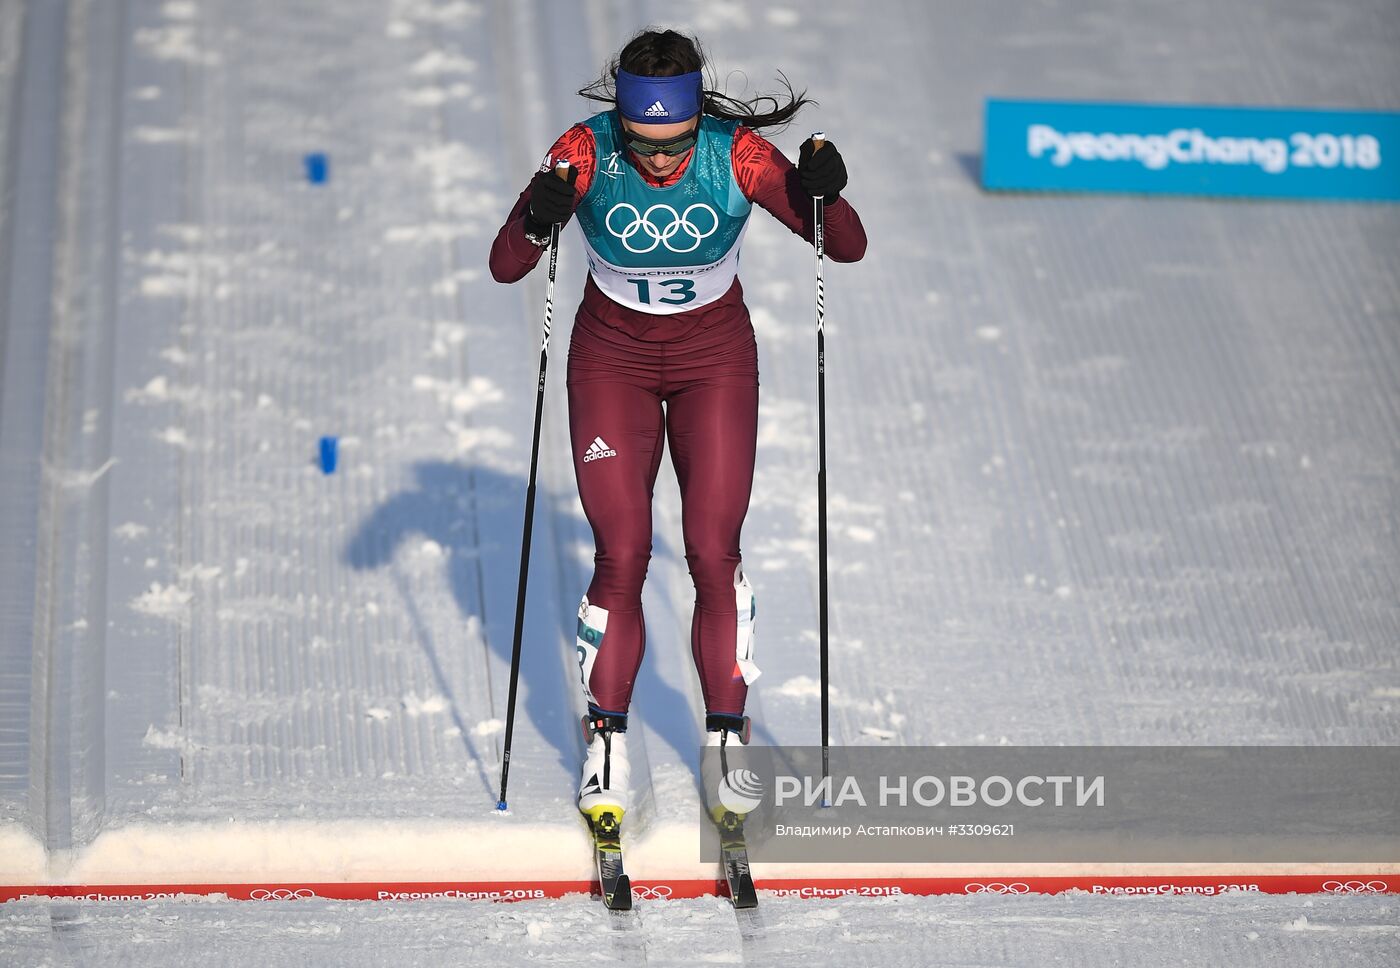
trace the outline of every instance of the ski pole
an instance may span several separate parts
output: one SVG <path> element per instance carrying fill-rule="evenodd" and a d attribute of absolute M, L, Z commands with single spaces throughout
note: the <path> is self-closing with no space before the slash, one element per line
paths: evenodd
<path fill-rule="evenodd" d="M 539 447 L 546 382 L 547 353 L 552 321 L 553 291 L 556 274 L 560 225 L 555 222 L 551 227 L 543 335 L 540 353 L 531 457 L 525 508 L 506 721 L 503 745 L 500 792 L 496 807 L 500 811 L 507 811 L 506 795 L 521 656 L 524 615 L 536 488 Z M 561 160 L 553 170 L 559 177 L 567 181 L 569 162 Z"/>
<path fill-rule="evenodd" d="M 828 584 L 826 513 L 827 505 L 826 478 L 824 336 L 824 289 L 822 273 L 824 254 L 824 200 L 814 196 L 815 295 L 817 324 L 817 364 L 819 431 L 818 506 L 819 554 L 819 615 L 820 705 L 823 782 L 829 778 L 829 693 Z M 825 145 L 825 133 L 821 131 L 812 133 L 813 155 Z"/>

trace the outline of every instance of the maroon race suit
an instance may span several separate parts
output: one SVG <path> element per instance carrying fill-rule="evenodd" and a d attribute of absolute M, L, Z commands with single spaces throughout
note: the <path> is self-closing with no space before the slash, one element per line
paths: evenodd
<path fill-rule="evenodd" d="M 666 438 L 680 487 L 686 558 L 696 591 L 690 643 L 708 713 L 742 715 L 748 687 L 736 661 L 737 615 L 736 583 L 741 579 L 740 533 L 748 507 L 754 471 L 758 405 L 757 344 L 738 278 L 719 299 L 694 309 L 662 315 L 625 307 L 602 293 L 590 274 L 574 322 L 567 368 L 570 433 L 578 491 L 595 539 L 594 573 L 584 602 L 607 610 L 606 634 L 583 684 L 594 709 L 625 715 L 646 644 L 640 596 L 652 549 L 652 496 Z M 731 156 L 733 174 L 743 194 L 808 242 L 813 241 L 813 199 L 802 192 L 796 168 L 774 145 L 742 125 L 735 132 Z M 490 251 L 489 268 L 497 282 L 516 282 L 535 266 L 545 251 L 525 239 L 524 218 L 530 199 L 527 185 L 497 235 Z M 835 262 L 858 262 L 866 251 L 866 235 L 857 213 L 844 197 L 824 209 L 824 253 Z M 575 206 L 589 190 L 597 165 L 594 137 L 590 128 L 578 123 L 554 142 L 545 165 L 567 159 L 577 170 Z M 681 179 L 691 156 L 663 181 L 651 176 L 627 153 L 627 160 L 650 184 L 666 187 Z"/>

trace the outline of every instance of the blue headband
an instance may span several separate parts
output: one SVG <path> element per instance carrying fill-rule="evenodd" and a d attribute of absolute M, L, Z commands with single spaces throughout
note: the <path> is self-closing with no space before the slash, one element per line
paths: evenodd
<path fill-rule="evenodd" d="M 703 105 L 703 74 L 698 71 L 676 76 L 656 77 L 636 75 L 619 69 L 616 78 L 616 103 L 623 117 L 637 123 L 663 124 L 687 120 L 699 114 Z"/>

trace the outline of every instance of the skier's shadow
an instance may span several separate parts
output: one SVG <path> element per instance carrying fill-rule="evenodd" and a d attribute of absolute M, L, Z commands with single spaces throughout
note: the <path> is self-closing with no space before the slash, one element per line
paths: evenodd
<path fill-rule="evenodd" d="M 487 675 L 488 664 L 461 651 L 473 647 L 467 634 L 444 641 L 423 618 L 424 591 L 392 564 L 398 548 L 411 538 L 430 539 L 442 549 L 450 588 L 461 619 L 477 618 L 489 652 L 508 669 L 511 657 L 525 485 L 520 478 L 484 467 L 425 460 L 414 465 L 416 486 L 393 495 L 363 521 L 345 548 L 345 559 L 356 570 L 389 568 L 441 694 L 448 698 L 454 723 L 490 797 L 498 780 L 500 734 L 479 735 L 475 724 L 491 717 L 505 719 L 509 678 L 492 674 L 490 683 L 470 680 Z M 541 578 L 551 563 L 542 559 L 538 531 L 547 521 L 549 498 L 539 495 L 535 519 L 536 539 L 532 545 L 530 602 L 522 634 L 521 686 L 516 715 L 526 714 L 541 736 L 553 745 L 561 762 L 576 762 L 578 754 L 571 735 L 578 731 L 563 681 L 555 602 L 539 601 Z"/>
<path fill-rule="evenodd" d="M 345 560 L 356 570 L 391 567 L 397 548 L 414 535 L 434 541 L 444 551 L 449 584 L 461 618 L 476 617 L 497 668 L 508 670 L 512 651 L 526 483 L 521 478 L 481 466 L 425 460 L 414 465 L 416 486 L 392 496 L 363 521 L 345 548 Z M 571 514 L 572 494 L 563 497 L 542 491 L 537 492 L 527 605 L 522 636 L 521 685 L 517 709 L 554 748 L 561 767 L 570 775 L 577 770 L 584 750 L 578 717 L 583 705 L 573 654 L 573 633 L 577 603 L 584 588 L 557 588 L 558 567 L 547 558 L 549 543 L 540 539 L 553 514 Z M 490 683 L 472 688 L 466 677 L 485 675 L 485 664 L 452 651 L 468 647 L 461 641 L 440 641 L 419 610 L 422 593 L 397 569 L 390 570 L 442 695 L 449 699 L 452 717 L 489 797 L 495 800 L 501 735 L 477 736 L 472 727 L 489 716 L 485 709 L 470 713 L 468 695 L 490 695 L 495 718 L 505 719 L 509 674 L 494 675 Z M 646 697 L 648 707 L 671 710 L 688 709 L 688 699 L 656 674 L 653 662 L 643 661 L 634 694 Z M 696 733 L 688 716 L 648 717 L 648 726 L 679 752 L 697 747 Z M 512 759 L 519 765 L 517 742 Z"/>

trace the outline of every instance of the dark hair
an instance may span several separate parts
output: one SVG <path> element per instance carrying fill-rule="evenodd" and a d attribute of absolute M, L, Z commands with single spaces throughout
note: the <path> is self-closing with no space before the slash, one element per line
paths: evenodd
<path fill-rule="evenodd" d="M 619 69 L 642 76 L 667 77 L 705 70 L 706 62 L 703 49 L 698 40 L 670 29 L 662 30 L 648 27 L 634 35 L 595 81 L 576 92 L 585 98 L 609 104 L 616 104 L 616 76 Z M 787 90 L 787 103 L 783 104 L 775 95 L 760 95 L 749 101 L 732 98 L 708 87 L 703 90 L 703 113 L 721 119 L 739 121 L 752 129 L 784 126 L 792 120 L 803 105 L 818 102 L 795 92 L 785 75 L 778 71 Z M 761 113 L 757 107 L 765 102 L 773 105 L 771 110 Z"/>

